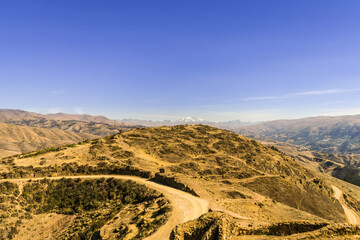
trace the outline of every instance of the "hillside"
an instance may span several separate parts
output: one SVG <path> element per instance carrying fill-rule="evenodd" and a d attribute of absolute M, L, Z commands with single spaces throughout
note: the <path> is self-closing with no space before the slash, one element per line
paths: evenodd
<path fill-rule="evenodd" d="M 270 238 L 276 232 L 287 235 L 305 232 L 306 236 L 314 234 L 327 236 L 330 228 L 333 236 L 360 233 L 360 229 L 341 224 L 349 220 L 343 209 L 347 209 L 356 217 L 360 211 L 360 192 L 359 188 L 315 171 L 309 170 L 274 147 L 267 147 L 255 141 L 232 132 L 202 125 L 180 125 L 171 127 L 139 128 L 102 138 L 53 149 L 49 149 L 3 158 L 0 165 L 0 178 L 31 178 L 78 175 L 86 178 L 92 175 L 108 176 L 119 175 L 132 175 L 144 177 L 153 181 L 191 193 L 209 202 L 210 209 L 215 212 L 215 216 L 225 213 L 226 217 L 212 220 L 205 215 L 189 226 L 177 229 L 172 239 L 185 239 L 180 236 L 194 234 L 193 239 L 200 239 L 206 231 L 217 236 L 217 229 L 228 223 L 233 236 L 264 234 Z M 99 236 L 107 232 L 100 224 Z M 42 217 L 34 213 L 34 218 L 41 222 Z M 202 219 L 208 219 L 210 225 L 205 224 Z M 130 211 L 121 216 L 126 219 Z M 334 188 L 341 192 L 334 192 Z"/>
<path fill-rule="evenodd" d="M 349 166 L 356 167 L 360 167 L 360 154 L 337 154 L 320 152 L 312 151 L 306 147 L 292 144 L 285 142 L 280 142 L 268 139 L 256 139 L 260 142 L 266 146 L 270 147 L 274 147 L 280 151 L 285 153 L 286 155 L 296 159 L 299 163 L 312 170 L 327 173 L 331 175 L 332 171 L 337 167 Z"/>
<path fill-rule="evenodd" d="M 44 115 L 36 113 L 24 111 L 22 110 L 3 109 L 0 109 L 0 122 L 10 123 L 13 121 L 18 121 L 32 119 L 44 118 Z"/>
<path fill-rule="evenodd" d="M 57 120 L 75 120 L 79 121 L 88 122 L 103 123 L 113 125 L 120 125 L 120 123 L 116 121 L 107 118 L 103 116 L 94 116 L 86 114 L 67 114 L 63 113 L 49 114 L 42 114 L 31 112 L 21 110 L 5 109 L 0 109 L 0 122 L 20 121 L 23 120 L 30 120 L 42 118 Z"/>
<path fill-rule="evenodd" d="M 57 120 L 74 120 L 88 122 L 100 123 L 112 125 L 123 125 L 123 124 L 105 117 L 103 116 L 94 116 L 87 114 L 69 114 L 61 113 L 58 113 L 54 114 L 49 114 L 45 115 L 46 117 L 47 118 Z"/>
<path fill-rule="evenodd" d="M 282 142 L 288 142 L 293 144 L 305 146 L 314 151 L 331 153 L 350 154 L 360 154 L 360 115 L 352 115 L 350 116 L 324 117 L 316 117 L 293 120 L 278 120 L 240 128 L 237 132 L 244 135 L 270 139 Z"/>
<path fill-rule="evenodd" d="M 21 126 L 26 126 L 42 128 L 64 130 L 73 132 L 78 133 L 84 133 L 99 136 L 106 136 L 111 135 L 117 133 L 121 130 L 128 129 L 125 127 L 121 127 L 113 125 L 106 124 L 93 122 L 85 122 L 74 120 L 57 120 L 41 118 L 36 119 L 29 119 L 14 121 L 10 121 L 6 122 L 9 123 Z"/>
<path fill-rule="evenodd" d="M 99 239 L 99 235 L 107 239 L 142 239 L 154 233 L 167 219 L 170 208 L 168 202 L 162 194 L 141 184 L 117 178 L 99 178 L 93 179 L 70 178 L 54 179 L 38 179 L 33 181 L 7 182 L 0 181 L 0 188 L 2 195 L 0 213 L 2 217 L 0 221 L 0 240 L 13 239 L 17 240 L 26 239 L 40 240 L 45 239 L 61 239 L 65 240 L 72 239 Z"/>
<path fill-rule="evenodd" d="M 114 121 L 102 116 L 81 115 L 71 114 L 50 114 L 46 115 L 18 110 L 0 109 L 0 122 L 13 124 L 21 126 L 40 127 L 38 128 L 56 129 L 70 131 L 78 133 L 84 133 L 99 136 L 106 136 L 111 135 L 116 133 L 120 130 L 126 130 L 134 128 L 136 126 L 122 124 L 118 122 Z"/>
<path fill-rule="evenodd" d="M 271 147 L 280 151 L 293 158 L 299 163 L 305 167 L 319 173 L 326 178 L 330 176 L 337 178 L 355 185 L 360 186 L 360 154 L 356 154 L 351 155 L 324 153 L 312 151 L 302 146 L 293 145 L 289 143 L 279 142 L 271 140 L 260 140 L 259 141 L 266 146 Z"/>
<path fill-rule="evenodd" d="M 0 123 L 0 156 L 5 156 L 47 148 L 52 147 L 68 144 L 72 144 L 77 143 L 86 139 L 92 139 L 97 136 L 83 133 L 76 133 L 68 131 L 30 127 L 13 125 L 13 124 Z"/>
<path fill-rule="evenodd" d="M 54 151 L 23 155 L 4 159 L 3 171 L 6 177 L 21 177 L 31 176 L 33 169 L 38 167 L 37 174 L 69 174 L 73 172 L 87 174 L 94 172 L 109 173 L 114 172 L 118 168 L 130 167 L 141 171 L 164 172 L 157 177 L 171 177 L 184 184 L 194 191 L 201 197 L 209 200 L 212 208 L 227 211 L 237 216 L 241 216 L 257 221 L 270 222 L 287 219 L 292 220 L 321 220 L 341 222 L 345 221 L 344 214 L 340 204 L 332 198 L 333 192 L 330 185 L 320 179 L 313 173 L 282 153 L 267 147 L 255 141 L 228 131 L 222 130 L 207 126 L 187 126 L 182 125 L 173 127 L 141 128 L 132 130 L 106 138 L 85 143 L 69 148 L 64 148 Z"/>

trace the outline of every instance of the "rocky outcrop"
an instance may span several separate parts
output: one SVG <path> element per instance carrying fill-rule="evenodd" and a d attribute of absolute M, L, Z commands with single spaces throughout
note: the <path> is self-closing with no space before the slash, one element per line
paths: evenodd
<path fill-rule="evenodd" d="M 205 240 L 225 240 L 230 239 L 229 228 L 230 222 L 223 213 L 217 212 L 211 212 L 203 215 L 199 218 L 179 225 L 174 228 L 170 236 L 170 240 L 200 240 L 198 239 Z"/>
<path fill-rule="evenodd" d="M 360 233 L 360 226 L 345 224 L 331 224 L 327 222 L 294 221 L 282 222 L 266 225 L 254 227 L 242 227 L 233 218 L 226 214 L 221 212 L 210 212 L 203 215 L 199 218 L 179 225 L 174 228 L 171 234 L 170 240 L 226 240 L 248 235 L 267 236 L 272 236 L 277 238 L 275 239 L 313 239 L 342 236 L 350 237 Z"/>
<path fill-rule="evenodd" d="M 298 221 L 289 221 L 287 222 L 281 222 L 263 226 L 252 228 L 246 228 L 236 227 L 233 232 L 235 236 L 244 235 L 262 235 L 283 236 L 287 236 L 295 234 L 307 232 L 311 232 L 322 228 L 329 225 L 328 223 L 324 222 L 320 222 Z"/>
<path fill-rule="evenodd" d="M 312 232 L 310 232 L 303 234 L 294 235 L 292 236 L 293 238 L 291 239 L 313 239 L 326 238 L 330 238 L 335 239 L 334 237 L 342 236 L 346 236 L 346 239 L 358 239 L 356 238 L 351 238 L 351 236 L 358 235 L 360 234 L 360 226 L 358 225 L 344 224 L 335 224 L 333 225 L 329 225 L 325 227 Z"/>

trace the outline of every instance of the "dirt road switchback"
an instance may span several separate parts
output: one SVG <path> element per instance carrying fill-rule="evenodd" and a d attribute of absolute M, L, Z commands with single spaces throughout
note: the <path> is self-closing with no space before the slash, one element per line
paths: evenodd
<path fill-rule="evenodd" d="M 164 194 L 165 197 L 170 201 L 172 208 L 172 212 L 170 217 L 166 223 L 158 229 L 159 230 L 145 240 L 168 240 L 171 232 L 173 228 L 177 225 L 197 218 L 208 211 L 209 205 L 208 201 L 194 196 L 190 194 L 177 189 L 153 182 L 143 178 L 131 176 L 111 175 L 91 175 L 87 176 L 73 176 L 51 177 L 46 178 L 56 180 L 63 178 L 79 178 L 83 179 L 102 178 L 113 178 L 126 180 L 130 180 L 147 186 Z M 19 182 L 20 184 L 24 181 L 31 180 L 40 180 L 45 178 L 31 178 L 27 179 L 12 179 L 0 180 L 3 181 Z"/>

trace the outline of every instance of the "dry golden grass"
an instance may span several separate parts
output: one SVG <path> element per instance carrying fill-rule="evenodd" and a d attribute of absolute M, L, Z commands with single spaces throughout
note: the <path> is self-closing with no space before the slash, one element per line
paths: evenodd
<path fill-rule="evenodd" d="M 47 129 L 14 125 L 12 124 L 0 123 L 0 156 L 4 157 L 5 156 L 42 149 L 45 148 L 63 145 L 68 144 L 77 143 L 86 139 L 91 139 L 96 137 L 89 134 L 76 133 L 68 131 L 59 130 L 53 129 Z"/>
<path fill-rule="evenodd" d="M 209 200 L 213 208 L 230 212 L 234 215 L 245 217 L 252 221 L 271 222 L 278 220 L 319 220 L 320 218 L 337 221 L 345 221 L 341 205 L 332 198 L 331 187 L 323 183 L 316 183 L 312 180 L 318 175 L 303 167 L 293 160 L 282 153 L 244 137 L 231 132 L 206 126 L 176 126 L 172 127 L 144 128 L 136 129 L 114 136 L 96 140 L 59 151 L 50 152 L 31 157 L 15 157 L 13 161 L 16 166 L 32 166 L 45 167 L 74 162 L 81 165 L 96 166 L 103 163 L 121 166 L 130 166 L 140 169 L 158 172 L 162 167 L 165 171 L 165 175 L 174 176 L 187 185 L 203 198 Z M 315 209 L 312 203 L 313 198 L 317 201 Z M 278 186 L 273 190 L 268 192 L 273 186 Z M 7 164 L 7 168 L 12 168 Z"/>
<path fill-rule="evenodd" d="M 75 218 L 75 216 L 51 213 L 52 214 L 42 214 L 36 215 L 31 219 L 26 219 L 22 220 L 22 223 L 19 228 L 19 233 L 15 236 L 14 240 L 26 240 L 30 239 L 35 240 L 56 240 L 63 230 L 67 228 L 72 222 Z"/>

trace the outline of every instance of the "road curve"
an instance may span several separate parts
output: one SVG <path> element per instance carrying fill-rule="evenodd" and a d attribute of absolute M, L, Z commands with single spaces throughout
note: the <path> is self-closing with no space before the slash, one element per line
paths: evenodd
<path fill-rule="evenodd" d="M 143 184 L 159 192 L 163 193 L 165 197 L 169 200 L 172 207 L 172 212 L 170 217 L 166 223 L 158 229 L 159 230 L 145 240 L 162 240 L 169 239 L 170 234 L 173 228 L 177 225 L 197 218 L 208 211 L 209 205 L 208 201 L 194 196 L 190 194 L 177 189 L 153 182 L 143 178 L 133 176 L 117 175 L 89 175 L 87 176 L 72 176 L 50 177 L 46 177 L 48 179 L 57 180 L 63 178 L 80 178 L 84 179 L 99 178 L 113 178 L 127 180 L 131 180 L 140 184 Z M 40 178 L 16 179 L 6 179 L 0 180 L 0 182 L 6 181 L 17 182 L 21 182 L 29 180 L 39 180 L 46 178 L 45 177 Z"/>
<path fill-rule="evenodd" d="M 360 218 L 357 213 L 348 207 L 347 206 L 343 197 L 343 193 L 342 190 L 337 187 L 333 185 L 332 186 L 332 187 L 334 191 L 334 196 L 341 204 L 344 210 L 345 215 L 348 223 L 353 224 L 360 224 Z"/>

